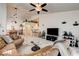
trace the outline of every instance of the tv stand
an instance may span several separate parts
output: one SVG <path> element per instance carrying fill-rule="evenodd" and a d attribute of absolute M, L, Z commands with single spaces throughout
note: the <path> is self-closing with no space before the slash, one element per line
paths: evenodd
<path fill-rule="evenodd" d="M 47 35 L 46 38 L 46 40 L 53 41 L 57 40 L 57 37 L 59 36 L 51 35 Z"/>

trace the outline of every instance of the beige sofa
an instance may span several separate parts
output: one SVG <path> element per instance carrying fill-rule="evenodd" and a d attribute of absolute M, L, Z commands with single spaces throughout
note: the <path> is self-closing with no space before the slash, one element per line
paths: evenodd
<path fill-rule="evenodd" d="M 11 43 L 6 45 L 6 46 L 1 49 L 0 50 L 0 55 L 10 55 L 14 56 L 15 54 L 15 56 L 20 54 L 19 53 L 17 50 L 22 44 L 24 41 L 24 39 L 18 39 L 16 40 L 15 40 Z"/>
<path fill-rule="evenodd" d="M 40 50 L 37 51 L 27 55 L 28 54 L 20 54 L 17 49 L 14 43 L 12 44 L 10 44 L 6 46 L 1 50 L 0 51 L 2 54 L 0 55 L 7 56 L 57 56 L 59 52 L 59 49 L 54 47 L 51 46 L 53 45 L 50 45 L 40 49 Z"/>

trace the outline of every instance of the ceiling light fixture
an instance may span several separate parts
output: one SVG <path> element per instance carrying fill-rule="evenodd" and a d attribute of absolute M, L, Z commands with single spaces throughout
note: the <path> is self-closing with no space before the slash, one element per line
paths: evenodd
<path fill-rule="evenodd" d="M 43 8 L 47 5 L 46 3 L 42 4 L 37 3 L 37 4 L 30 3 L 31 7 L 32 6 L 36 8 L 34 9 L 29 10 L 32 11 L 36 10 L 38 15 L 40 12 L 40 11 L 44 11 L 47 12 L 49 11 Z"/>

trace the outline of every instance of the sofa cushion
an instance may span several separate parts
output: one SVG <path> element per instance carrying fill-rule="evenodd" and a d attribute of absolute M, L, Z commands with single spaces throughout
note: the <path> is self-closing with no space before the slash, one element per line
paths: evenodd
<path fill-rule="evenodd" d="M 0 37 L 0 49 L 1 49 L 6 46 L 6 43 L 2 37 Z"/>
<path fill-rule="evenodd" d="M 2 52 L 4 52 L 12 49 L 16 49 L 15 44 L 11 43 L 12 44 L 7 44 L 2 50 L 1 48 Z"/>
<path fill-rule="evenodd" d="M 15 49 L 10 49 L 12 50 L 8 50 L 2 53 L 4 56 L 19 56 L 19 52 Z"/>
<path fill-rule="evenodd" d="M 15 44 L 16 48 L 19 48 L 22 44 L 24 41 L 24 39 L 17 39 L 16 41 L 15 39 L 13 43 Z"/>

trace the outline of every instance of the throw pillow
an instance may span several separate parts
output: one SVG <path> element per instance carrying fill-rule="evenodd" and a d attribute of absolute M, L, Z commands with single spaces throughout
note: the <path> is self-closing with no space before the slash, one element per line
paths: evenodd
<path fill-rule="evenodd" d="M 20 39 L 18 38 L 20 37 L 16 34 L 11 34 L 10 37 L 14 40 Z"/>

